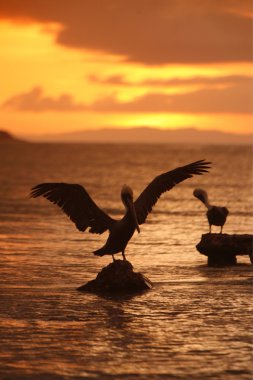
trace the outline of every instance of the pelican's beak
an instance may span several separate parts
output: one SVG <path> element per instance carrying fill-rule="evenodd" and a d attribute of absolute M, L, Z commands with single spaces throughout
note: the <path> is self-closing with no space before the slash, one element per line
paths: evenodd
<path fill-rule="evenodd" d="M 129 200 L 128 205 L 129 203 L 129 209 L 132 216 L 134 220 L 136 228 L 138 232 L 139 234 L 140 232 L 140 228 L 139 226 L 137 217 L 135 208 L 134 204 L 132 200 Z"/>

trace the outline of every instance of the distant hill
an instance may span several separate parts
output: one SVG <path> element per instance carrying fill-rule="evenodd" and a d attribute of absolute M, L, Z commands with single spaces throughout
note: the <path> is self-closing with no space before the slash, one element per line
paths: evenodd
<path fill-rule="evenodd" d="M 193 143 L 208 144 L 252 144 L 253 139 L 251 134 L 243 135 L 245 134 L 235 134 L 222 132 L 214 130 L 208 130 L 204 131 L 193 128 L 175 129 L 174 130 L 166 129 L 168 130 L 145 127 L 140 127 L 138 128 L 118 129 L 109 128 L 94 130 L 86 130 L 73 132 L 69 133 L 49 135 L 40 136 L 37 141 L 66 142 L 76 142 L 80 143 L 84 142 L 101 143 L 187 143 L 191 144 Z"/>
<path fill-rule="evenodd" d="M 13 135 L 6 131 L 2 130 L 0 130 L 0 143 L 15 143 L 24 142 L 24 141 L 14 137 Z"/>

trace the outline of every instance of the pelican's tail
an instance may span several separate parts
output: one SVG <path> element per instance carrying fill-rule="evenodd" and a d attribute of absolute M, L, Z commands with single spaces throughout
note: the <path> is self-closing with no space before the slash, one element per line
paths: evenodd
<path fill-rule="evenodd" d="M 204 203 L 207 208 L 209 207 L 208 196 L 207 192 L 205 190 L 201 189 L 195 189 L 193 193 L 193 195 L 197 198 L 202 202 Z"/>
<path fill-rule="evenodd" d="M 101 248 L 93 252 L 94 254 L 94 255 L 102 257 L 103 256 L 107 254 L 104 248 L 104 247 Z"/>

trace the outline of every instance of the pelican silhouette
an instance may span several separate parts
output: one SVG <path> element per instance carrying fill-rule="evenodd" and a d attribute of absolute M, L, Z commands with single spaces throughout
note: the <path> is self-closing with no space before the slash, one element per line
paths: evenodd
<path fill-rule="evenodd" d="M 121 220 L 116 220 L 112 218 L 99 208 L 82 186 L 77 184 L 57 183 L 45 183 L 39 184 L 32 188 L 31 193 L 31 197 L 35 198 L 41 196 L 58 205 L 69 217 L 75 224 L 78 230 L 84 231 L 89 227 L 89 232 L 94 233 L 101 234 L 109 229 L 109 236 L 104 246 L 92 253 L 98 256 L 111 255 L 115 261 L 114 255 L 121 252 L 124 260 L 126 259 L 125 254 L 125 248 L 136 230 L 140 233 L 139 225 L 143 224 L 162 193 L 166 192 L 179 183 L 195 175 L 201 175 L 208 171 L 210 163 L 204 160 L 200 160 L 157 176 L 144 190 L 134 202 L 132 189 L 128 186 L 124 185 L 121 192 L 121 199 L 127 211 Z"/>
<path fill-rule="evenodd" d="M 193 195 L 201 201 L 207 208 L 208 209 L 206 214 L 209 224 L 209 233 L 211 233 L 211 226 L 213 225 L 222 227 L 221 228 L 220 233 L 222 233 L 223 225 L 225 224 L 227 216 L 229 213 L 228 209 L 225 207 L 220 207 L 209 204 L 208 195 L 206 191 L 202 189 L 195 189 L 193 193 Z"/>

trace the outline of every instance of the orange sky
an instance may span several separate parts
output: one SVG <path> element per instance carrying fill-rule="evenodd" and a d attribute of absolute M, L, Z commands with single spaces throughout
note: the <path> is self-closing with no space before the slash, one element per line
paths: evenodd
<path fill-rule="evenodd" d="M 0 64 L 1 80 L 0 103 L 0 128 L 18 135 L 26 134 L 35 135 L 107 127 L 153 126 L 162 128 L 195 127 L 201 129 L 215 129 L 228 132 L 247 133 L 252 131 L 252 40 L 251 36 L 252 16 L 251 1 L 247 0 L 155 0 L 106 0 L 79 0 L 71 1 L 57 0 L 50 2 L 39 0 L 9 0 L 0 6 Z"/>

